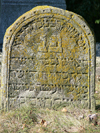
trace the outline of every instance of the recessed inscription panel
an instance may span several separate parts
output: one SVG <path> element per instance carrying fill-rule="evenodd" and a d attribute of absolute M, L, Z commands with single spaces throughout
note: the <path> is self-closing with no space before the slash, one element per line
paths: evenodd
<path fill-rule="evenodd" d="M 12 84 L 18 84 L 16 85 L 22 84 L 22 86 L 27 83 L 30 87 L 34 85 L 34 89 L 36 85 L 37 86 L 40 86 L 42 91 L 45 87 L 41 87 L 43 85 L 48 86 L 52 85 L 52 88 L 47 87 L 46 91 L 49 91 L 59 85 L 66 92 L 67 92 L 69 88 L 71 94 L 77 93 L 74 88 L 77 88 L 84 87 L 88 88 L 89 84 L 88 81 L 89 61 L 89 46 L 86 44 L 87 38 L 85 38 L 85 34 L 80 32 L 80 27 L 76 27 L 70 22 L 63 19 L 63 20 L 54 15 L 51 19 L 47 14 L 42 17 L 41 13 L 41 17 L 29 23 L 26 27 L 22 27 L 23 31 L 20 31 L 16 34 L 15 39 L 13 42 L 11 54 L 10 71 L 10 76 L 9 83 Z M 81 91 L 80 89 L 79 93 L 84 93 Z M 66 93 L 67 97 L 70 93 Z M 87 84 L 84 82 L 87 81 Z M 20 54 L 17 53 L 19 52 Z"/>

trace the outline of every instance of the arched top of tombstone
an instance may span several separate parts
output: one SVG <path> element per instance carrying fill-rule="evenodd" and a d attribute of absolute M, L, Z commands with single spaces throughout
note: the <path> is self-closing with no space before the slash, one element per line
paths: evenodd
<path fill-rule="evenodd" d="M 5 102 L 3 104 L 9 108 L 10 108 L 12 102 L 15 97 L 16 104 L 20 101 L 23 96 L 24 100 L 32 94 L 31 98 L 36 97 L 34 98 L 40 99 L 47 96 L 52 100 L 50 101 L 49 100 L 50 106 L 56 103 L 56 100 L 53 100 L 55 96 L 61 98 L 59 102 L 65 101 L 61 99 L 72 101 L 81 101 L 81 105 L 83 103 L 84 107 L 88 106 L 90 108 L 95 108 L 94 102 L 94 98 L 95 78 L 95 41 L 94 36 L 88 25 L 82 17 L 72 12 L 58 8 L 53 7 L 49 6 L 38 6 L 27 12 L 21 16 L 7 29 L 4 37 L 3 48 L 2 76 L 2 81 L 1 85 L 2 89 L 2 96 Z M 47 103 L 40 100 L 41 102 L 41 106 L 46 106 Z M 52 89 L 56 90 L 53 94 L 51 91 Z M 62 93 L 61 97 L 58 95 Z M 36 103 L 38 106 L 38 99 Z M 60 93 L 56 93 L 60 90 Z M 24 90 L 22 91 L 22 87 Z M 49 93 L 46 91 L 50 91 Z"/>
<path fill-rule="evenodd" d="M 6 45 L 8 44 L 9 46 L 9 42 L 13 42 L 11 41 L 15 38 L 14 37 L 16 34 L 21 28 L 29 23 L 34 20 L 34 16 L 36 18 L 37 16 L 40 17 L 42 16 L 42 18 L 44 13 L 44 15 L 47 14 L 47 16 L 51 15 L 51 17 L 56 16 L 54 17 L 58 17 L 63 20 L 72 24 L 73 27 L 78 28 L 78 26 L 81 27 L 81 32 L 84 32 L 85 34 L 88 38 L 90 42 L 89 43 L 93 42 L 94 44 L 94 37 L 93 33 L 90 29 L 88 25 L 85 21 L 81 16 L 67 10 L 65 10 L 58 8 L 50 6 L 38 6 L 29 11 L 24 14 L 17 19 L 6 31 L 4 38 L 4 45 L 8 46 Z"/>

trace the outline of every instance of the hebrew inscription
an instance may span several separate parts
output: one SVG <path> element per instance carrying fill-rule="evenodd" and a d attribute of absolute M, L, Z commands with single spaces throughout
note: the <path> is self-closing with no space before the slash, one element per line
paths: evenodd
<path fill-rule="evenodd" d="M 45 7 L 44 5 L 44 10 L 40 7 L 32 10 L 34 17 L 30 16 L 29 14 L 24 15 L 24 19 L 28 15 L 28 18 L 20 23 L 18 27 L 15 31 L 11 41 L 11 45 L 7 46 L 9 50 L 5 60 L 8 60 L 7 67 L 7 72 L 8 78 L 7 76 L 8 98 L 8 108 L 12 107 L 12 104 L 19 106 L 24 103 L 28 100 L 33 102 L 37 105 L 42 107 L 47 106 L 52 106 L 59 103 L 66 102 L 71 102 L 79 101 L 84 107 L 88 106 L 90 109 L 92 106 L 92 100 L 90 92 L 90 88 L 92 86 L 94 90 L 93 86 L 94 78 L 90 76 L 94 74 L 94 68 L 90 66 L 95 63 L 93 55 L 93 47 L 94 47 L 93 36 L 90 30 L 84 21 L 79 18 L 76 14 L 56 8 L 50 7 Z M 57 13 L 58 10 L 62 12 Z M 91 47 L 91 42 L 93 46 Z M 22 18 L 22 16 L 18 21 Z M 65 15 L 62 14 L 65 13 Z M 91 41 L 90 39 L 91 36 Z"/>

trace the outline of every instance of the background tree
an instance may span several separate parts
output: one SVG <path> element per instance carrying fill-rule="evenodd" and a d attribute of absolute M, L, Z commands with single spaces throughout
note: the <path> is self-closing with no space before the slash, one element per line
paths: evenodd
<path fill-rule="evenodd" d="M 67 10 L 72 11 L 80 15 L 87 21 L 90 26 L 94 31 L 96 37 L 96 41 L 99 42 L 100 42 L 100 0 L 64 0 L 66 1 L 67 9 Z"/>

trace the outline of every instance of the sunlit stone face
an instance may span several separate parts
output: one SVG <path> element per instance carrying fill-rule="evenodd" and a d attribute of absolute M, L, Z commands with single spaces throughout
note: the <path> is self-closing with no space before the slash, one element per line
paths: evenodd
<path fill-rule="evenodd" d="M 62 13 L 57 13 L 57 8 L 51 8 L 46 9 L 39 9 L 35 11 L 33 16 L 23 21 L 18 28 L 16 28 L 12 42 L 9 49 L 9 68 L 8 89 L 9 105 L 11 106 L 15 98 L 15 104 L 20 104 L 25 102 L 30 99 L 37 105 L 42 106 L 48 106 L 46 105 L 52 106 L 57 103 L 72 101 L 85 101 L 87 104 L 89 99 L 90 77 L 91 58 L 90 45 L 90 41 L 88 37 L 91 34 L 89 29 L 86 31 L 79 23 L 74 20 L 78 15 L 70 13 L 60 10 L 66 14 L 62 16 Z M 54 98 L 56 95 L 56 101 Z M 85 22 L 85 26 L 87 26 L 86 24 Z"/>

